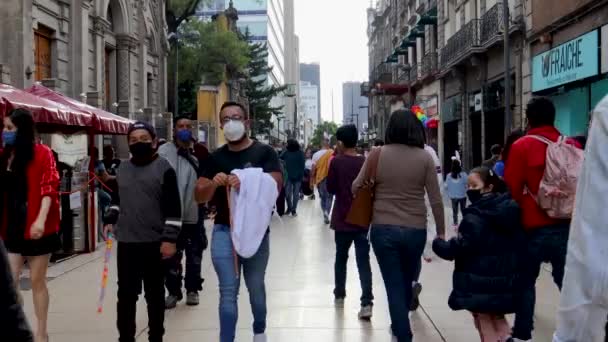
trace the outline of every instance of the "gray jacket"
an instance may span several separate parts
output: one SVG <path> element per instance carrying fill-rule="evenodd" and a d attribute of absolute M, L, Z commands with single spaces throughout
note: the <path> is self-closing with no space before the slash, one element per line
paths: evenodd
<path fill-rule="evenodd" d="M 194 198 L 195 187 L 198 177 L 198 162 L 194 156 L 191 156 L 191 161 L 178 154 L 178 147 L 173 143 L 166 143 L 159 148 L 158 152 L 160 156 L 166 159 L 176 172 L 177 178 L 181 201 L 182 213 L 182 222 L 185 224 L 196 224 L 198 221 L 198 205 Z M 197 167 L 193 167 L 193 162 Z"/>

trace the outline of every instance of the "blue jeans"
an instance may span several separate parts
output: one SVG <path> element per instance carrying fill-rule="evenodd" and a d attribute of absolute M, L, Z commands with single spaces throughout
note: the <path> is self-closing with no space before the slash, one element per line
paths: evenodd
<path fill-rule="evenodd" d="M 354 242 L 355 248 L 356 260 L 362 292 L 361 299 L 361 306 L 372 305 L 373 301 L 372 286 L 372 274 L 370 262 L 370 247 L 367 230 L 362 230 L 359 232 L 335 232 L 336 255 L 335 260 L 335 285 L 334 294 L 336 298 L 344 298 L 346 295 L 345 287 L 347 275 L 347 264 L 350 247 Z"/>
<path fill-rule="evenodd" d="M 318 185 L 318 189 L 321 203 L 321 207 L 323 211 L 324 215 L 329 215 L 330 211 L 331 211 L 333 199 L 333 195 L 330 194 L 327 189 L 327 180 L 325 179 Z"/>
<path fill-rule="evenodd" d="M 372 225 L 370 238 L 380 269 L 384 282 L 388 298 L 392 332 L 397 338 L 398 342 L 411 342 L 413 337 L 409 321 L 410 303 L 412 299 L 412 285 L 426 242 L 426 230 L 401 226 L 383 225 Z"/>
<path fill-rule="evenodd" d="M 535 290 L 536 281 L 540 273 L 542 263 L 547 262 L 551 263 L 552 269 L 552 275 L 554 282 L 560 290 L 563 282 L 569 232 L 569 223 L 566 223 L 533 229 L 527 233 L 527 241 L 525 263 L 524 267 L 526 284 L 522 296 L 522 301 L 519 309 L 516 313 L 513 329 L 513 337 L 523 340 L 528 340 L 532 338 L 534 316 L 536 295 Z"/>
<path fill-rule="evenodd" d="M 235 338 L 235 333 L 238 316 L 238 298 L 241 268 L 244 274 L 245 283 L 249 292 L 250 303 L 254 319 L 253 326 L 254 335 L 265 333 L 267 309 L 266 305 L 265 274 L 269 256 L 269 233 L 267 232 L 258 250 L 254 256 L 247 259 L 238 256 L 238 276 L 235 272 L 234 255 L 230 231 L 230 227 L 223 225 L 214 225 L 211 249 L 212 262 L 218 277 L 220 293 L 219 311 L 220 323 L 220 342 L 233 342 Z"/>
<path fill-rule="evenodd" d="M 294 214 L 297 212 L 297 208 L 300 194 L 301 184 L 301 180 L 294 181 L 288 180 L 286 187 L 286 195 L 287 207 L 288 207 L 287 211 L 288 215 L 290 213 Z"/>

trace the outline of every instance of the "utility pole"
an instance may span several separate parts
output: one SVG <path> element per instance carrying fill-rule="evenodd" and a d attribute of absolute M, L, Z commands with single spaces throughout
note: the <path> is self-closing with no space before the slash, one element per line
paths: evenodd
<path fill-rule="evenodd" d="M 504 91 L 505 113 L 505 138 L 511 132 L 512 126 L 511 103 L 511 86 L 510 63 L 510 46 L 509 33 L 510 29 L 509 6 L 508 0 L 503 0 L 503 8 L 504 52 Z"/>

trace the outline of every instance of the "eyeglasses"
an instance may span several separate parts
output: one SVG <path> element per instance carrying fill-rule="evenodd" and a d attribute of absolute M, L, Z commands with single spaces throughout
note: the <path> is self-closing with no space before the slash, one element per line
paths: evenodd
<path fill-rule="evenodd" d="M 236 116 L 228 117 L 228 116 L 221 119 L 221 121 L 224 125 L 225 124 L 231 121 L 243 121 L 244 117 L 240 115 L 234 115 Z"/>

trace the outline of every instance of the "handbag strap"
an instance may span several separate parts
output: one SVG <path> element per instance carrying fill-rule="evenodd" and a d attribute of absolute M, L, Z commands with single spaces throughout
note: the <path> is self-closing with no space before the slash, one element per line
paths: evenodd
<path fill-rule="evenodd" d="M 372 183 L 374 183 L 376 179 L 377 170 L 382 149 L 382 147 L 378 147 L 371 152 L 368 157 L 369 159 L 366 170 L 366 180 Z"/>

